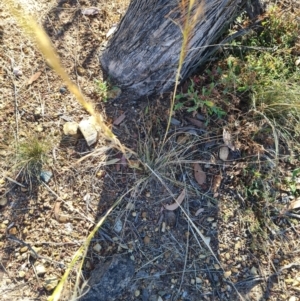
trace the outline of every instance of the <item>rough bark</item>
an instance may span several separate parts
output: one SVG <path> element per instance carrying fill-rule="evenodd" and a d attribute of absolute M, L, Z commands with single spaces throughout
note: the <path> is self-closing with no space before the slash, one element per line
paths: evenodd
<path fill-rule="evenodd" d="M 131 99 L 137 99 L 147 95 L 157 94 L 169 91 L 173 88 L 183 39 L 181 29 L 185 23 L 187 7 L 182 7 L 181 3 L 190 1 L 174 0 L 132 0 L 125 15 L 119 25 L 118 29 L 109 42 L 107 47 L 100 58 L 102 67 L 107 76 L 122 89 L 123 94 L 129 95 Z M 248 0 L 207 0 L 203 2 L 196 0 L 193 9 L 192 17 L 198 15 L 197 21 L 192 25 L 193 29 L 191 32 L 184 63 L 182 67 L 180 82 L 185 79 L 200 65 L 205 63 L 215 44 L 222 33 L 247 4 Z"/>

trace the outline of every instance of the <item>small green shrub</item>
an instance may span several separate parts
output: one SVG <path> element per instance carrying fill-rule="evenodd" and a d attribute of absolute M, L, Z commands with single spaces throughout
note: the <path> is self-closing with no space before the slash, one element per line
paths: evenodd
<path fill-rule="evenodd" d="M 199 109 L 206 112 L 210 115 L 215 114 L 219 119 L 226 114 L 220 107 L 216 106 L 212 99 L 212 94 L 215 87 L 214 83 L 212 83 L 208 86 L 203 86 L 200 92 L 196 89 L 195 84 L 192 80 L 187 92 L 188 93 L 180 93 L 175 96 L 178 101 L 174 106 L 174 110 L 178 110 L 184 107 L 187 107 L 187 112 L 193 112 Z"/>
<path fill-rule="evenodd" d="M 120 88 L 116 86 L 112 86 L 109 82 L 105 81 L 94 80 L 96 85 L 96 90 L 97 94 L 102 98 L 100 99 L 104 102 L 106 102 L 109 100 L 107 99 L 112 99 L 117 97 L 119 96 L 121 92 Z"/>

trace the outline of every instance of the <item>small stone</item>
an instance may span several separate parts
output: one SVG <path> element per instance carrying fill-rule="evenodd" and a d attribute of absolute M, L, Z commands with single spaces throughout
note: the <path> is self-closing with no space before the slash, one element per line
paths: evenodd
<path fill-rule="evenodd" d="M 135 293 L 135 297 L 141 296 L 140 295 L 140 290 L 136 290 Z"/>
<path fill-rule="evenodd" d="M 100 244 L 98 243 L 95 245 L 94 245 L 93 249 L 94 251 L 99 253 L 100 252 L 102 248 Z"/>
<path fill-rule="evenodd" d="M 0 206 L 6 206 L 7 202 L 8 202 L 6 197 L 2 197 L 1 199 L 0 197 Z"/>
<path fill-rule="evenodd" d="M 297 298 L 295 296 L 291 296 L 289 299 L 289 301 L 297 301 Z"/>
<path fill-rule="evenodd" d="M 36 254 L 37 254 L 43 249 L 40 247 L 35 247 L 33 246 L 29 253 L 30 253 L 30 256 L 34 257 L 32 258 L 37 258 Z"/>
<path fill-rule="evenodd" d="M 229 153 L 229 148 L 226 146 L 222 146 L 219 151 L 219 157 L 222 161 L 226 161 L 228 159 Z"/>
<path fill-rule="evenodd" d="M 46 269 L 44 265 L 38 265 L 35 267 L 36 269 L 37 276 L 38 274 L 39 276 L 45 274 L 47 270 Z"/>
<path fill-rule="evenodd" d="M 158 296 L 157 301 L 163 301 L 163 300 L 161 296 Z"/>
<path fill-rule="evenodd" d="M 61 87 L 59 90 L 59 91 L 61 94 L 65 94 L 67 91 L 68 90 L 64 87 Z"/>
<path fill-rule="evenodd" d="M 35 129 L 35 131 L 39 132 L 43 132 L 43 130 L 44 130 L 42 125 L 38 125 Z"/>
<path fill-rule="evenodd" d="M 132 212 L 132 216 L 135 217 L 136 217 L 137 213 L 136 212 Z"/>
<path fill-rule="evenodd" d="M 177 279 L 171 279 L 171 283 L 173 284 L 177 283 Z"/>
<path fill-rule="evenodd" d="M 36 119 L 41 118 L 42 110 L 42 108 L 40 107 L 36 107 L 38 108 L 35 108 L 34 114 Z"/>
<path fill-rule="evenodd" d="M 27 252 L 28 248 L 29 247 L 25 246 L 21 248 L 20 251 L 22 253 Z"/>
<path fill-rule="evenodd" d="M 17 77 L 22 76 L 22 71 L 19 66 L 15 67 L 13 69 L 13 74 Z"/>
<path fill-rule="evenodd" d="M 80 67 L 77 67 L 77 74 L 81 76 L 84 76 L 86 72 L 84 68 Z"/>
<path fill-rule="evenodd" d="M 17 233 L 17 228 L 15 227 L 13 227 L 9 229 L 9 234 L 12 235 L 16 235 Z"/>
<path fill-rule="evenodd" d="M 117 231 L 115 232 L 120 233 L 123 227 L 122 221 L 119 219 L 117 219 L 114 225 L 114 231 Z"/>
<path fill-rule="evenodd" d="M 52 277 L 50 277 L 46 279 L 45 278 L 44 287 L 47 291 L 51 291 L 52 290 L 56 287 L 58 283 L 58 279 L 54 276 Z"/>
<path fill-rule="evenodd" d="M 85 264 L 85 268 L 87 269 L 91 269 L 91 263 L 88 259 Z"/>
<path fill-rule="evenodd" d="M 191 279 L 191 284 L 194 285 L 195 283 L 195 279 Z"/>
<path fill-rule="evenodd" d="M 40 177 L 43 182 L 48 183 L 53 175 L 51 171 L 41 171 L 40 176 Z"/>
<path fill-rule="evenodd" d="M 142 212 L 142 218 L 146 219 L 147 215 L 147 212 Z"/>
<path fill-rule="evenodd" d="M 63 131 L 66 136 L 78 137 L 78 131 L 79 127 L 78 123 L 74 122 L 66 122 L 63 127 Z"/>
<path fill-rule="evenodd" d="M 171 124 L 177 126 L 178 126 L 182 123 L 180 121 L 172 117 L 171 120 Z"/>
<path fill-rule="evenodd" d="M 25 272 L 23 271 L 19 271 L 19 274 L 18 275 L 20 278 L 24 278 L 25 276 Z"/>
<path fill-rule="evenodd" d="M 150 192 L 147 192 L 146 195 L 146 197 L 150 197 L 151 196 Z"/>
<path fill-rule="evenodd" d="M 257 269 L 253 266 L 250 271 L 252 275 L 257 275 Z"/>
<path fill-rule="evenodd" d="M 201 284 L 202 282 L 201 278 L 197 277 L 196 278 L 196 282 L 197 284 Z"/>
<path fill-rule="evenodd" d="M 149 244 L 150 242 L 150 238 L 147 236 L 144 237 L 144 242 L 145 244 Z"/>
<path fill-rule="evenodd" d="M 227 278 L 231 276 L 232 272 L 231 271 L 227 271 L 225 272 L 224 273 L 224 278 Z"/>

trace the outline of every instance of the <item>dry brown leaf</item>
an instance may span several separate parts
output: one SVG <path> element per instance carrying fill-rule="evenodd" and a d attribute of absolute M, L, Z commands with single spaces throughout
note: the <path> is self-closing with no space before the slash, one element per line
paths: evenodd
<path fill-rule="evenodd" d="M 30 77 L 27 82 L 27 85 L 30 85 L 39 78 L 42 72 L 38 71 L 40 72 L 37 72 Z"/>
<path fill-rule="evenodd" d="M 178 208 L 184 199 L 185 197 L 185 189 L 183 189 L 183 190 L 179 196 L 177 198 L 175 202 L 176 203 L 174 203 L 170 205 L 166 205 L 165 208 L 165 209 L 169 210 L 173 210 L 172 211 Z"/>
<path fill-rule="evenodd" d="M 205 128 L 205 124 L 203 122 L 193 118 L 187 117 L 188 122 L 189 121 L 194 125 L 200 128 Z"/>
<path fill-rule="evenodd" d="M 199 185 L 203 185 L 206 181 L 206 174 L 202 169 L 199 163 L 194 163 L 194 176 Z"/>
<path fill-rule="evenodd" d="M 115 119 L 113 123 L 114 125 L 118 125 L 125 119 L 126 115 L 124 112 L 123 114 L 122 114 L 117 118 Z"/>
<path fill-rule="evenodd" d="M 56 202 L 54 206 L 54 213 L 55 219 L 59 222 L 67 222 L 69 219 L 70 218 L 66 215 L 60 214 L 60 208 L 61 202 Z"/>
<path fill-rule="evenodd" d="M 212 192 L 215 193 L 216 193 L 221 183 L 222 177 L 221 175 L 218 175 L 214 176 L 214 177 L 212 185 Z"/>
<path fill-rule="evenodd" d="M 61 202 L 56 202 L 54 206 L 54 215 L 57 221 L 59 218 L 59 214 Z"/>

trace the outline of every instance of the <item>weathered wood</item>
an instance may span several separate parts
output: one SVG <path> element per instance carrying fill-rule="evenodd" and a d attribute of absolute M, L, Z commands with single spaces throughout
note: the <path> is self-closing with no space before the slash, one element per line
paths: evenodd
<path fill-rule="evenodd" d="M 127 94 L 132 99 L 137 99 L 143 96 L 162 93 L 171 90 L 174 86 L 179 57 L 183 40 L 181 29 L 183 27 L 186 16 L 187 7 L 182 7 L 183 0 L 132 0 L 125 15 L 119 25 L 118 29 L 109 42 L 106 49 L 100 58 L 102 67 L 107 75 L 113 82 L 117 83 L 122 90 L 123 95 Z M 203 2 L 196 0 L 192 15 L 199 15 L 197 22 L 193 25 L 184 63 L 181 72 L 181 81 L 185 79 L 200 65 L 204 64 L 211 52 L 214 45 L 222 33 L 246 5 L 248 0 L 209 0 Z"/>

